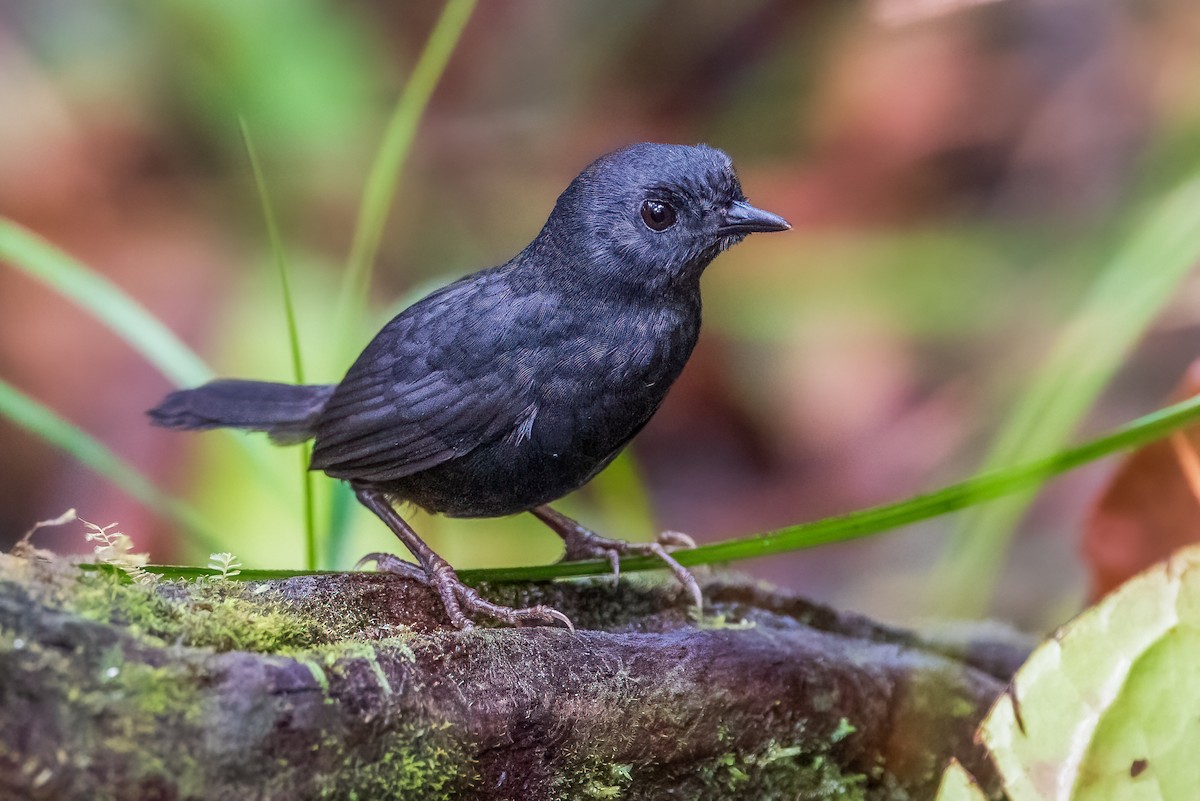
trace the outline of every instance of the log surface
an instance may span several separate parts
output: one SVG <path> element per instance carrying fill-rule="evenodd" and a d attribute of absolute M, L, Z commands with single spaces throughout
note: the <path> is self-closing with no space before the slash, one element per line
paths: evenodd
<path fill-rule="evenodd" d="M 263 582 L 203 581 L 138 584 L 105 572 L 84 573 L 67 562 L 0 556 L 0 798 L 31 799 L 673 799 L 931 798 L 946 760 L 955 755 L 978 775 L 991 775 L 971 743 L 973 730 L 1021 656 L 1021 649 L 993 643 L 954 649 L 729 577 L 705 580 L 706 613 L 696 621 L 675 586 L 640 581 L 591 581 L 483 589 L 490 598 L 509 603 L 550 603 L 573 617 L 578 632 L 549 628 L 449 630 L 427 588 L 401 577 L 366 573 L 330 574 Z"/>

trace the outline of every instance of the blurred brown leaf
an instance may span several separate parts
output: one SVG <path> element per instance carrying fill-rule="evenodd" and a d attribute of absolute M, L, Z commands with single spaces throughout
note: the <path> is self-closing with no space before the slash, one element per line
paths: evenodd
<path fill-rule="evenodd" d="M 1200 445 L 1200 427 L 1194 427 L 1169 439 L 1153 443 L 1128 456 L 1094 505 L 1086 524 L 1082 541 L 1083 556 L 1091 572 L 1091 598 L 1096 599 L 1147 567 L 1165 558 L 1183 546 L 1200 541 L 1200 501 L 1188 477 L 1188 465 L 1195 462 Z M 1196 360 L 1187 371 L 1171 399 L 1178 401 L 1200 393 L 1200 360 Z"/>

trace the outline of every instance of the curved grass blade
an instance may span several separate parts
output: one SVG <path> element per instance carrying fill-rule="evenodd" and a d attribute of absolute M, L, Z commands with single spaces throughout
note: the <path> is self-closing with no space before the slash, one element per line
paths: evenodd
<path fill-rule="evenodd" d="M 337 330 L 346 332 L 366 304 L 375 257 L 395 192 L 421 117 L 475 6 L 475 0 L 448 0 L 437 23 L 431 33 L 388 123 L 384 138 L 368 176 L 353 238 L 336 314 Z"/>
<path fill-rule="evenodd" d="M 388 122 L 381 145 L 369 172 L 364 190 L 334 318 L 334 329 L 339 340 L 334 350 L 336 355 L 352 357 L 360 345 L 361 322 L 372 318 L 365 313 L 375 259 L 392 202 L 421 117 L 475 7 L 477 0 L 447 0 Z M 326 551 L 333 565 L 344 549 L 353 515 L 346 512 L 346 493 L 334 493 Z"/>
<path fill-rule="evenodd" d="M 273 208 L 259 160 L 245 120 L 240 118 L 239 122 L 248 159 L 252 169 L 280 283 L 282 299 L 284 306 L 294 379 L 299 384 L 305 384 L 302 355 L 296 315 L 290 286 L 289 273 L 285 252 Z"/>
<path fill-rule="evenodd" d="M 0 379 L 0 414 L 31 433 L 65 451 L 82 463 L 101 475 L 149 508 L 179 523 L 191 533 L 198 547 L 212 550 L 219 540 L 212 525 L 188 505 L 161 492 L 139 472 L 90 435 L 63 419 L 51 410 Z"/>
<path fill-rule="evenodd" d="M 1114 453 L 1143 445 L 1161 438 L 1180 428 L 1200 421 L 1200 395 L 1143 417 L 1089 442 L 1038 460 L 989 472 L 932 493 L 843 515 L 788 527 L 760 535 L 719 542 L 672 554 L 682 564 L 692 566 L 727 562 L 793 551 L 860 538 L 970 507 L 1040 486 L 1047 479 Z M 464 578 L 495 581 L 544 579 L 580 575 L 602 574 L 607 570 L 601 561 L 520 568 L 461 572 Z M 621 569 L 640 570 L 661 567 L 661 563 L 652 558 L 639 557 L 621 561 Z"/>
<path fill-rule="evenodd" d="M 284 307 L 295 383 L 305 384 L 302 355 L 297 320 L 290 285 L 287 261 L 273 208 L 259 160 L 245 120 L 239 119 L 240 126 L 247 154 L 254 176 L 280 282 L 282 300 Z M 314 477 L 309 469 L 312 448 L 308 442 L 299 447 L 303 501 L 306 565 L 312 571 L 318 567 L 316 526 L 315 522 Z"/>
<path fill-rule="evenodd" d="M 6 218 L 0 218 L 0 258 L 30 276 L 48 285 L 58 293 L 79 305 L 123 339 L 176 385 L 185 386 L 203 383 L 214 378 L 213 373 L 203 361 L 143 306 L 114 284 L 55 247 L 33 232 Z"/>
<path fill-rule="evenodd" d="M 153 365 L 176 386 L 185 387 L 205 383 L 215 376 L 203 360 L 144 307 L 119 287 L 26 228 L 9 219 L 0 217 L 0 261 L 6 262 L 74 302 L 120 337 L 135 351 Z M 264 453 L 267 443 L 250 439 L 232 429 L 222 429 L 234 438 L 263 475 L 275 476 L 266 466 Z"/>
<path fill-rule="evenodd" d="M 983 465 L 985 471 L 1019 463 L 1062 446 L 1158 312 L 1170 301 L 1180 283 L 1200 257 L 1200 176 L 1194 176 L 1154 208 L 1102 272 L 1081 307 L 1061 336 L 1003 428 Z M 930 585 L 936 594 L 936 614 L 970 617 L 986 614 L 1011 538 L 1035 494 L 1027 491 L 1000 503 L 976 509 L 961 517 Z"/>
<path fill-rule="evenodd" d="M 328 502 L 328 535 L 325 545 L 324 564 L 333 567 L 354 561 L 347 559 L 346 553 L 351 525 L 355 514 L 361 507 L 349 485 L 341 481 L 330 481 L 329 485 Z"/>
<path fill-rule="evenodd" d="M 690 566 L 716 564 L 771 555 L 860 538 L 952 512 L 1042 485 L 1047 479 L 1112 454 L 1152 442 L 1186 426 L 1200 422 L 1200 395 L 1140 418 L 1092 441 L 1025 464 L 999 469 L 928 494 L 843 515 L 792 526 L 755 536 L 728 540 L 673 553 L 678 562 Z M 469 582 L 533 581 L 608 574 L 609 562 L 595 560 L 511 568 L 461 570 L 458 575 Z M 146 570 L 166 576 L 184 578 L 194 575 L 209 575 L 203 567 L 147 566 Z M 621 560 L 622 572 L 663 568 L 662 562 L 649 556 Z M 265 571 L 245 570 L 236 579 L 279 578 L 310 574 L 306 571 Z"/>

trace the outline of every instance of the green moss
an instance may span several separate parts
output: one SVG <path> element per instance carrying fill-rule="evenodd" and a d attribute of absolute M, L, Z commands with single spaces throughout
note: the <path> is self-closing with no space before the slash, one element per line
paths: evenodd
<path fill-rule="evenodd" d="M 862 801 L 867 798 L 866 777 L 860 774 L 842 772 L 834 762 L 802 745 L 783 745 L 771 741 L 759 752 L 747 756 L 728 752 L 717 757 L 697 773 L 707 780 L 706 798 L 742 798 L 751 797 L 765 801 L 824 801 L 836 799 L 847 801 Z"/>
<path fill-rule="evenodd" d="M 132 787 L 164 777 L 184 795 L 202 790 L 207 772 L 184 745 L 171 746 L 157 737 L 158 731 L 196 725 L 199 714 L 199 696 L 188 668 L 179 665 L 157 666 L 127 661 L 120 647 L 102 647 L 81 638 L 72 654 L 7 634 L 0 636 L 0 672 L 11 666 L 10 681 L 36 681 L 37 691 L 26 696 L 60 700 L 34 707 L 10 706 L 32 719 L 0 722 L 0 742 L 11 737 L 15 730 L 3 731 L 7 725 L 22 731 L 36 716 L 38 731 L 52 732 L 59 744 L 53 764 L 38 764 L 28 787 L 33 788 L 37 781 L 54 782 L 62 774 L 84 777 L 92 771 L 102 775 L 107 766 L 89 764 L 91 754 L 102 753 L 122 763 L 121 773 Z M 93 796 L 101 800 L 120 796 L 110 787 Z M 23 696 L 29 688 L 8 685 L 4 689 Z"/>
<path fill-rule="evenodd" d="M 85 711 L 105 718 L 105 746 L 108 752 L 128 757 L 131 768 L 129 775 L 135 782 L 167 776 L 183 795 L 203 790 L 207 771 L 195 759 L 190 750 L 179 745 L 148 748 L 147 743 L 155 741 L 157 732 L 164 727 L 195 726 L 200 718 L 199 697 L 188 675 L 177 667 L 154 667 L 142 664 L 125 663 L 103 669 L 101 685 L 87 692 L 78 701 L 74 711 Z"/>
<path fill-rule="evenodd" d="M 146 585 L 128 582 L 106 573 L 92 573 L 81 576 L 77 590 L 66 599 L 65 608 L 86 618 L 125 625 L 136 636 L 154 638 L 162 642 L 223 651 L 239 650 L 266 653 L 298 650 L 329 642 L 336 636 L 327 626 L 283 603 L 266 597 L 252 597 L 253 585 L 230 581 L 162 582 Z"/>
<path fill-rule="evenodd" d="M 554 785 L 554 799 L 645 799 L 658 797 L 657 791 L 668 786 L 681 797 L 703 798 L 707 801 L 732 801 L 736 799 L 753 798 L 759 801 L 864 801 L 869 798 L 904 798 L 904 794 L 869 792 L 865 775 L 842 771 L 834 761 L 826 756 L 820 746 L 814 747 L 801 743 L 785 744 L 772 741 L 750 753 L 727 751 L 712 758 L 709 762 L 678 776 L 661 776 L 661 765 L 654 768 L 659 779 L 651 786 L 640 787 L 632 780 L 637 773 L 636 765 L 605 763 L 595 753 L 579 759 L 567 758 L 567 764 L 560 767 Z"/>
<path fill-rule="evenodd" d="M 966 698 L 958 696 L 951 700 L 949 705 L 946 711 L 952 718 L 963 719 L 979 714 L 978 708 Z"/>
<path fill-rule="evenodd" d="M 42 721 L 60 744 L 61 763 L 46 764 L 33 760 L 24 766 L 27 788 L 36 781 L 51 782 L 64 771 L 80 780 L 114 771 L 91 797 L 100 800 L 158 795 L 158 788 L 170 787 L 181 798 L 212 795 L 211 777 L 224 749 L 243 750 L 242 746 L 206 741 L 214 710 L 186 662 L 157 666 L 126 660 L 122 647 L 90 641 L 87 629 L 75 632 L 80 638 L 73 653 L 27 641 L 0 628 L 0 677 L 10 675 L 36 681 L 41 694 L 48 689 L 61 693 L 61 699 L 28 714 L 54 715 Z M 476 781 L 471 759 L 476 747 L 464 740 L 448 724 L 422 725 L 405 722 L 379 733 L 364 759 L 362 742 L 348 744 L 336 730 L 312 754 L 330 768 L 316 779 L 316 785 L 294 783 L 300 777 L 285 765 L 274 765 L 272 784 L 260 787 L 264 798 L 317 797 L 335 799 L 441 801 L 460 797 Z M 126 584 L 114 592 L 123 611 L 145 628 L 142 637 L 160 637 L 169 631 L 187 637 L 206 628 L 190 628 L 176 616 L 172 600 Z M 314 674 L 340 670 L 347 660 L 377 658 L 371 646 L 361 641 L 319 646 L 300 659 Z M 262 710 L 235 709 L 242 721 L 236 729 L 252 739 L 259 723 L 275 721 L 269 705 Z M 379 644 L 411 659 L 413 653 L 401 638 L 392 638 Z M 18 737 L 19 720 L 7 723 L 16 728 L 5 734 L 5 722 L 0 721 L 0 752 L 9 736 Z M 234 625 L 235 641 L 264 642 Z M 22 693 L 21 687 L 0 680 L 0 692 Z M 85 761 L 100 752 L 112 765 L 92 765 Z M 385 690 L 389 690 L 381 667 L 376 674 Z M 176 732 L 170 739 L 157 736 L 163 729 Z"/>
<path fill-rule="evenodd" d="M 622 574 L 618 583 L 610 577 L 598 577 L 567 582 L 552 582 L 529 584 L 496 584 L 480 583 L 477 588 L 488 599 L 499 604 L 516 607 L 526 607 L 541 604 L 557 607 L 573 608 L 572 619 L 577 628 L 609 629 L 621 627 L 631 621 L 640 621 L 660 613 L 664 607 L 663 594 L 683 596 L 675 579 L 649 573 L 644 574 Z M 679 615 L 686 614 L 686 602 L 681 600 L 675 609 Z M 578 598 L 586 592 L 587 604 L 578 604 Z"/>
<path fill-rule="evenodd" d="M 746 630 L 756 628 L 756 623 L 752 620 L 730 620 L 725 613 L 707 613 L 703 610 L 693 607 L 688 610 L 688 617 L 698 628 L 709 630 Z"/>
<path fill-rule="evenodd" d="M 117 694 L 112 701 L 134 711 L 138 717 L 156 722 L 160 717 L 175 716 L 189 722 L 195 722 L 199 717 L 197 693 L 194 688 L 194 681 L 185 671 L 171 667 L 157 667 L 136 663 L 126 663 L 119 667 L 109 668 L 105 673 L 105 678 L 111 682 Z"/>
<path fill-rule="evenodd" d="M 579 799 L 621 799 L 626 797 L 626 790 L 632 785 L 634 766 L 626 763 L 615 764 L 599 760 L 593 756 L 576 762 L 566 770 L 559 772 L 554 781 L 554 798 L 564 801 Z"/>
<path fill-rule="evenodd" d="M 403 627 L 386 627 L 403 633 L 382 639 L 363 640 L 363 621 L 348 619 L 329 598 L 307 603 L 284 598 L 263 585 L 214 579 L 191 581 L 162 581 L 146 585 L 130 582 L 113 573 L 95 572 L 82 574 L 68 591 L 62 591 L 53 604 L 92 620 L 124 626 L 137 638 L 152 640 L 151 645 L 176 644 L 218 651 L 244 651 L 308 657 L 330 663 L 338 658 L 357 656 L 374 660 L 374 647 L 393 647 L 411 661 L 413 657 Z"/>
<path fill-rule="evenodd" d="M 297 662 L 309 670 L 317 684 L 321 689 L 323 694 L 328 694 L 330 687 L 328 676 L 325 671 L 324 665 L 318 661 L 303 655 L 299 655 L 295 657 Z"/>
<path fill-rule="evenodd" d="M 838 743 L 858 730 L 847 718 L 843 717 L 839 719 L 837 728 L 830 734 L 830 743 Z"/>
<path fill-rule="evenodd" d="M 372 760 L 350 757 L 339 761 L 339 770 L 323 777 L 319 791 L 321 798 L 344 799 L 351 801 L 390 801 L 397 798 L 406 801 L 450 801 L 461 796 L 477 779 L 470 769 L 472 749 L 454 737 L 449 723 L 431 726 L 404 725 L 380 738 L 378 757 Z M 333 741 L 326 746 L 340 751 L 341 742 Z"/>
<path fill-rule="evenodd" d="M 598 799 L 618 799 L 622 797 L 625 790 L 632 781 L 632 765 L 626 764 L 617 764 L 608 766 L 608 775 L 605 781 L 594 780 L 584 788 L 584 794 L 590 797 Z"/>
<path fill-rule="evenodd" d="M 717 757 L 717 770 L 714 774 L 714 778 L 719 779 L 729 790 L 736 790 L 742 784 L 748 780 L 749 776 L 742 766 L 741 761 L 737 755 L 730 752 Z"/>
<path fill-rule="evenodd" d="M 410 663 L 415 662 L 416 657 L 407 637 L 391 637 L 378 640 L 350 640 L 325 644 L 303 649 L 284 649 L 282 654 L 290 657 L 307 669 L 323 692 L 328 693 L 330 686 L 329 672 L 343 673 L 348 660 L 359 659 L 367 662 L 381 688 L 387 693 L 391 693 L 393 688 L 379 661 L 379 655 L 385 653 L 400 657 Z"/>

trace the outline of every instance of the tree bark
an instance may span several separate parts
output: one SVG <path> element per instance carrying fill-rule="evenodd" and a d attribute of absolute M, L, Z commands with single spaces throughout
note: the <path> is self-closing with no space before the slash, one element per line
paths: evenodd
<path fill-rule="evenodd" d="M 704 581 L 705 616 L 695 620 L 673 585 L 625 579 L 482 588 L 489 598 L 512 604 L 548 603 L 570 615 L 579 630 L 547 628 L 450 630 L 426 587 L 396 576 L 366 573 L 328 574 L 265 582 L 214 580 L 139 584 L 111 571 L 85 571 L 65 561 L 0 556 L 0 798 L 35 799 L 719 799 L 930 798 L 946 761 L 954 755 L 978 776 L 992 775 L 971 742 L 974 728 L 1022 655 L 1021 649 L 992 643 L 978 653 L 932 645 L 918 637 L 721 575 Z"/>

